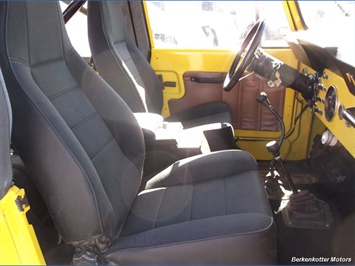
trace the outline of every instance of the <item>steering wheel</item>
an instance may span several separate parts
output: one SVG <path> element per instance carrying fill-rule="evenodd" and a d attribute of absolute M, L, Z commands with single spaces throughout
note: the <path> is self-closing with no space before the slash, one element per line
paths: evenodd
<path fill-rule="evenodd" d="M 253 56 L 260 42 L 266 27 L 266 24 L 265 20 L 258 20 L 253 26 L 249 32 L 248 32 L 247 36 L 244 40 L 239 51 L 236 56 L 228 72 L 224 81 L 223 88 L 226 91 L 230 91 L 236 84 L 240 79 L 245 70 L 250 63 Z M 242 60 L 242 55 L 245 51 L 248 46 L 249 48 Z"/>

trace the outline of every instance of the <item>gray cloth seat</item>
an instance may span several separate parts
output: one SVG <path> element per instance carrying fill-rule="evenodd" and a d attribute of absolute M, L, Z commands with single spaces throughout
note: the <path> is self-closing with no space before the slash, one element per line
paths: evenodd
<path fill-rule="evenodd" d="M 10 141 L 12 122 L 12 118 L 10 102 L 4 81 L 1 69 L 0 70 L 0 148 L 1 146 L 0 155 L 0 200 L 5 196 L 8 190 L 12 183 L 12 175 L 13 175 L 10 156 Z"/>
<path fill-rule="evenodd" d="M 95 65 L 99 73 L 108 83 L 122 98 L 126 102 L 133 112 L 144 112 L 161 113 L 163 104 L 163 85 L 144 56 L 138 48 L 133 40 L 126 30 L 125 23 L 119 2 L 92 1 L 88 3 L 88 30 L 90 47 Z M 193 107 L 171 115 L 165 121 L 177 122 L 181 122 L 185 128 L 193 127 L 211 123 L 226 123 L 233 124 L 232 117 L 226 102 L 212 102 Z"/>
<path fill-rule="evenodd" d="M 263 195 L 264 191 L 254 160 L 250 155 L 242 151 L 215 152 L 209 156 L 202 156 L 185 159 L 177 162 L 157 175 L 148 182 L 144 191 L 139 193 L 134 203 L 121 234 L 108 250 L 107 257 L 116 263 L 147 263 L 147 257 L 154 256 L 155 260 L 148 260 L 148 263 L 161 263 L 172 262 L 177 264 L 188 263 L 232 264 L 263 263 L 271 263 L 275 246 L 273 238 L 274 230 L 268 204 Z"/>
<path fill-rule="evenodd" d="M 143 263 L 213 263 L 217 264 L 234 263 L 272 264 L 276 262 L 276 235 L 273 218 L 255 160 L 248 152 L 233 150 L 216 152 L 206 155 L 201 155 L 178 161 L 152 178 L 142 191 L 138 192 L 141 183 L 145 152 L 142 132 L 130 108 L 86 63 L 73 48 L 66 33 L 59 4 L 55 2 L 0 2 L 0 48 L 1 64 L 12 104 L 14 119 L 12 141 L 44 199 L 58 231 L 66 243 L 82 250 L 94 250 L 108 263 L 114 264 Z"/>

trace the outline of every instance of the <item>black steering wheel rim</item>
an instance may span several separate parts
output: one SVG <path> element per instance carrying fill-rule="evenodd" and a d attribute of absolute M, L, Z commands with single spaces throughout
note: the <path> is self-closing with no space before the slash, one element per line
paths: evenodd
<path fill-rule="evenodd" d="M 244 40 L 239 51 L 236 55 L 228 72 L 224 81 L 223 88 L 226 91 L 230 91 L 236 84 L 240 79 L 248 65 L 249 65 L 254 54 L 260 42 L 266 27 L 266 23 L 265 20 L 258 20 L 253 26 L 248 33 L 247 36 Z M 242 61 L 239 65 L 241 58 L 243 53 L 249 45 L 249 48 Z M 237 69 L 238 63 L 239 67 Z"/>

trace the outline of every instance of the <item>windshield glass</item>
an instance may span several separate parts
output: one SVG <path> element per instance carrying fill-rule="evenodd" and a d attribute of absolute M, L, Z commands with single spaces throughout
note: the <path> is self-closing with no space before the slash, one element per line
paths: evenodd
<path fill-rule="evenodd" d="M 304 21 L 309 29 L 305 33 L 306 39 L 322 47 L 337 47 L 338 49 L 336 57 L 341 60 L 355 67 L 355 33 L 355 17 L 354 19 L 355 1 L 298 1 L 299 5 Z"/>

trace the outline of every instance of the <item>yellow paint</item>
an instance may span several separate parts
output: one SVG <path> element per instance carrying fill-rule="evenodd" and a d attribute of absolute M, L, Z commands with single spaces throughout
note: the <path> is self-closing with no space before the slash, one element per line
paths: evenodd
<path fill-rule="evenodd" d="M 327 89 L 331 86 L 335 86 L 338 100 L 336 105 L 336 109 L 334 117 L 331 121 L 327 121 L 324 115 L 317 114 L 318 117 L 322 122 L 336 137 L 351 154 L 355 158 L 355 128 L 347 126 L 344 119 L 341 120 L 338 115 L 339 115 L 338 109 L 340 104 L 344 104 L 345 108 L 355 107 L 355 97 L 350 93 L 344 80 L 342 77 L 334 73 L 329 70 L 325 70 L 325 72 L 329 78 L 327 79 L 322 79 L 321 81 L 324 87 Z M 326 91 L 321 90 L 318 95 L 320 98 L 325 99 Z M 318 106 L 324 113 L 324 104 L 318 101 Z"/>
<path fill-rule="evenodd" d="M 305 103 L 294 100 L 292 112 L 286 115 L 284 112 L 284 119 L 286 131 L 286 137 L 281 148 L 281 157 L 286 160 L 301 160 L 307 158 L 309 151 L 309 141 L 313 141 L 309 137 L 312 126 L 312 118 L 313 116 L 310 110 L 306 110 L 296 124 L 293 130 L 292 130 L 295 118 L 299 113 Z M 266 144 L 270 141 L 279 139 L 281 132 L 257 131 L 248 131 L 236 130 L 236 135 L 241 136 L 237 144 L 240 148 L 249 152 L 258 160 L 269 160 L 273 158 L 266 148 Z M 293 98 L 287 94 L 294 94 L 293 90 L 287 89 L 286 100 Z"/>
<path fill-rule="evenodd" d="M 165 49 L 161 48 L 152 50 L 151 65 L 157 74 L 162 74 L 164 81 L 174 81 L 178 85 L 174 88 L 165 88 L 164 93 L 163 110 L 162 114 L 165 118 L 170 115 L 168 103 L 169 99 L 178 99 L 184 97 L 185 91 L 183 77 L 185 72 L 193 71 L 216 72 L 227 72 L 234 57 L 235 53 L 227 50 L 207 50 L 171 49 Z"/>
<path fill-rule="evenodd" d="M 291 31 L 305 30 L 306 28 L 302 19 L 301 13 L 300 13 L 297 2 L 293 1 L 283 1 L 283 4 L 285 12 L 286 15 L 290 26 Z"/>
<path fill-rule="evenodd" d="M 179 99 L 183 97 L 185 93 L 183 77 L 184 73 L 192 71 L 205 72 L 226 72 L 228 71 L 237 51 L 214 49 L 181 49 L 155 48 L 153 34 L 149 34 L 150 41 L 152 46 L 151 55 L 151 65 L 157 74 L 161 74 L 164 81 L 172 81 L 178 85 L 174 88 L 165 88 L 163 94 L 164 94 L 162 115 L 166 117 L 170 115 L 169 107 L 168 103 L 170 99 Z M 306 110 L 301 119 L 290 135 L 293 126 L 295 117 L 297 116 L 305 103 L 296 99 L 297 94 L 291 89 L 286 89 L 285 102 L 283 117 L 286 129 L 286 134 L 289 135 L 282 146 L 281 155 L 288 160 L 297 160 L 307 158 L 309 151 L 310 142 L 313 140 L 308 137 L 311 135 L 313 116 L 310 112 L 310 110 Z M 239 138 L 238 145 L 239 147 L 252 153 L 256 159 L 265 160 L 272 158 L 265 148 L 266 142 L 279 138 L 280 132 L 236 130 L 236 134 Z M 286 14 L 292 30 L 298 30 L 305 29 L 296 2 L 290 1 L 283 1 Z M 296 69 L 298 68 L 298 62 L 292 52 L 289 48 L 272 48 L 263 50 L 267 53 Z M 145 7 L 146 16 L 147 20 L 148 32 L 152 32 L 149 21 L 149 16 Z M 301 95 L 297 98 L 302 100 Z"/>
<path fill-rule="evenodd" d="M 0 200 L 0 265 L 14 265 L 18 264 L 31 265 L 44 265 L 45 262 L 33 228 L 27 221 L 26 213 L 30 207 L 26 206 L 21 212 L 16 204 L 17 197 L 23 198 L 25 195 L 24 190 L 14 186 L 9 189 L 7 194 Z"/>
<path fill-rule="evenodd" d="M 165 49 L 161 48 L 152 50 L 151 64 L 156 73 L 163 76 L 164 81 L 174 81 L 178 85 L 174 88 L 164 88 L 164 102 L 162 115 L 166 117 L 170 115 L 168 103 L 169 99 L 178 99 L 184 96 L 185 91 L 183 77 L 184 73 L 188 71 L 215 72 L 227 72 L 235 56 L 235 51 L 225 50 L 199 50 L 177 49 Z M 310 112 L 307 110 L 290 137 L 286 139 L 281 151 L 283 156 L 290 160 L 303 159 L 307 157 L 308 151 L 308 138 L 310 133 L 312 120 Z M 272 158 L 266 150 L 265 145 L 268 141 L 278 138 L 281 132 L 258 131 L 236 130 L 236 134 L 239 138 L 238 144 L 241 148 L 250 152 L 258 159 L 264 160 Z M 286 89 L 284 112 L 283 116 L 286 128 L 286 133 L 289 133 L 292 128 L 294 119 L 302 108 L 300 103 L 295 99 L 295 92 L 291 89 Z M 291 50 L 286 48 L 281 49 L 265 49 L 266 52 L 292 67 L 297 69 L 298 63 Z M 298 129 L 301 125 L 302 130 Z"/>

